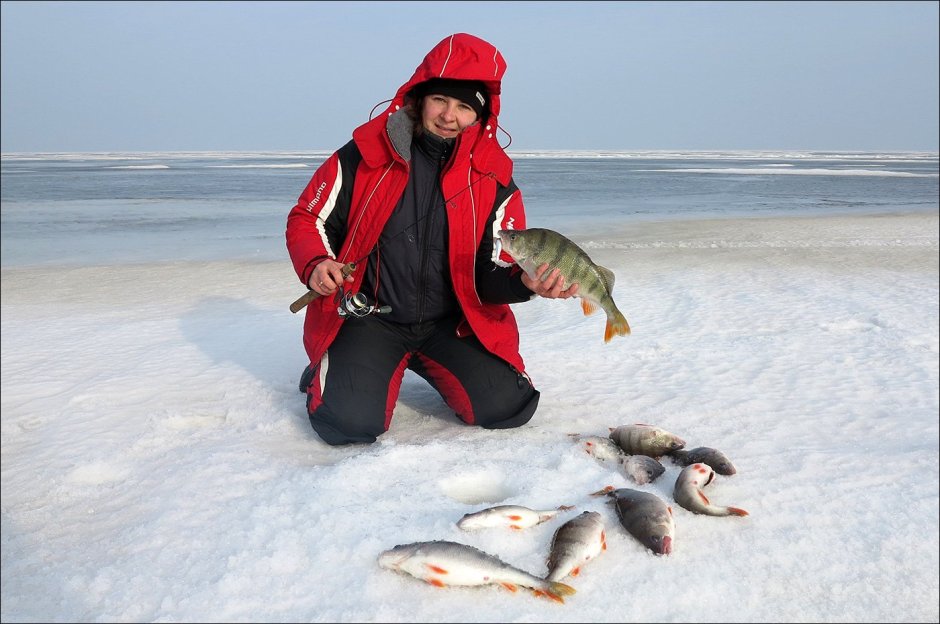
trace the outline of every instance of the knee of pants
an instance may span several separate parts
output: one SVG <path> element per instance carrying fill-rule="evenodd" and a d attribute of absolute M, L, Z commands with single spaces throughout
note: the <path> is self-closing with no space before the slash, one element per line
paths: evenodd
<path fill-rule="evenodd" d="M 538 405 L 540 393 L 531 387 L 531 392 L 527 401 L 523 403 L 521 408 L 514 412 L 509 414 L 504 413 L 498 416 L 493 416 L 486 418 L 478 417 L 477 421 L 480 426 L 486 429 L 505 429 L 519 427 L 528 423 L 534 415 Z"/>
<path fill-rule="evenodd" d="M 307 409 L 311 425 L 320 437 L 329 444 L 336 445 L 359 443 L 372 443 L 388 428 L 397 391 L 394 385 L 376 376 L 367 367 L 351 366 L 340 371 L 332 370 L 328 373 L 326 387 L 316 402 L 312 394 L 308 394 Z"/>
<path fill-rule="evenodd" d="M 384 433 L 385 429 L 381 427 L 377 429 L 373 423 L 370 427 L 368 422 L 353 419 L 349 421 L 334 416 L 326 406 L 322 405 L 309 414 L 310 423 L 314 430 L 323 441 L 332 446 L 336 446 L 352 444 L 370 444 L 375 442 L 378 436 Z"/>

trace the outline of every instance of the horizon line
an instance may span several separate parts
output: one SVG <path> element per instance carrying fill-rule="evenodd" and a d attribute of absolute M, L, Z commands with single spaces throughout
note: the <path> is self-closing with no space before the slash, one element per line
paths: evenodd
<path fill-rule="evenodd" d="M 872 150 L 777 148 L 721 148 L 671 149 L 667 148 L 637 149 L 550 148 L 505 149 L 507 154 L 521 156 L 530 155 L 583 155 L 587 156 L 608 155 L 669 155 L 713 155 L 742 154 L 783 156 L 798 157 L 802 155 L 818 155 L 822 154 L 843 155 L 910 155 L 914 154 L 930 157 L 940 157 L 940 151 L 915 149 Z M 172 156 L 195 155 L 276 155 L 285 154 L 308 155 L 331 155 L 336 149 L 236 149 L 232 150 L 220 149 L 188 150 L 184 149 L 172 150 L 144 150 L 56 150 L 0 152 L 1 158 L 13 158 L 25 156 L 63 156 L 76 155 L 99 156 L 134 155 L 157 155 Z"/>

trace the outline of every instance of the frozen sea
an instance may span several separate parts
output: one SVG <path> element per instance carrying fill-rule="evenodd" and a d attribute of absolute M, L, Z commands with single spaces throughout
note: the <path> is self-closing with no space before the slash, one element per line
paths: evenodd
<path fill-rule="evenodd" d="M 517 153 L 515 177 L 526 199 L 529 226 L 559 229 L 617 275 L 613 296 L 633 333 L 603 343 L 603 313 L 585 317 L 576 301 L 539 299 L 514 305 L 526 368 L 543 397 L 532 421 L 517 430 L 489 431 L 463 425 L 422 379 L 406 373 L 390 428 L 375 444 L 330 448 L 311 429 L 296 382 L 306 362 L 301 340 L 303 317 L 287 308 L 303 291 L 283 245 L 286 215 L 325 153 L 3 154 L 2 162 L 2 290 L 0 316 L 2 559 L 0 621 L 22 622 L 938 622 L 940 554 L 940 249 L 937 154 L 780 152 Z M 404 543 L 444 540 L 471 545 L 533 575 L 543 576 L 554 533 L 565 521 L 588 509 L 602 514 L 608 548 L 564 581 L 577 591 L 561 604 L 501 586 L 440 588 L 378 566 L 379 553 Z M 705 517 L 676 505 L 672 489 L 681 468 L 664 458 L 665 473 L 652 483 L 637 485 L 618 466 L 588 457 L 572 434 L 606 436 L 611 426 L 652 423 L 697 446 L 719 448 L 738 469 L 703 489 L 713 503 L 746 509 L 747 517 Z M 591 494 L 607 486 L 641 489 L 671 504 L 676 527 L 671 555 L 656 556 L 625 531 L 607 500 Z M 498 504 L 574 509 L 526 530 L 460 530 L 461 516 Z"/>
<path fill-rule="evenodd" d="M 272 260 L 286 258 L 283 240 L 285 217 L 317 166 L 329 155 L 323 152 L 290 153 L 3 154 L 2 162 L 2 262 L 4 266 L 246 258 Z M 930 153 L 716 152 L 555 152 L 514 152 L 516 184 L 522 189 L 530 225 L 572 232 L 609 224 L 692 218 L 920 212 L 937 210 L 938 157 Z"/>

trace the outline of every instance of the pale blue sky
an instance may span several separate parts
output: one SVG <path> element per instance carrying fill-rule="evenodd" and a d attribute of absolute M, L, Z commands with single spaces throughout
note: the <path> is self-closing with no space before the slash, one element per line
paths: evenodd
<path fill-rule="evenodd" d="M 501 123 L 513 136 L 512 149 L 783 149 L 873 151 L 938 151 L 938 2 L 213 2 L 209 3 L 47 2 L 2 2 L 2 151 L 333 150 L 347 141 L 354 127 L 367 120 L 374 104 L 391 97 L 433 45 L 453 32 L 469 32 L 496 44 L 507 60 Z"/>

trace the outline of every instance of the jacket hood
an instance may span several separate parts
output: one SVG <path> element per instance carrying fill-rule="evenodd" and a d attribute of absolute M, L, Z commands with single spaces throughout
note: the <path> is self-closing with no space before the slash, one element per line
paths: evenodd
<path fill-rule="evenodd" d="M 426 55 L 409 80 L 402 85 L 384 112 L 354 130 L 353 136 L 365 161 L 374 167 L 395 155 L 407 161 L 411 137 L 411 120 L 404 114 L 405 96 L 418 84 L 434 78 L 481 81 L 487 88 L 489 116 L 476 127 L 465 130 L 466 138 L 461 142 L 473 145 L 477 155 L 473 166 L 495 173 L 502 184 L 508 184 L 512 170 L 512 163 L 495 139 L 500 107 L 501 81 L 507 66 L 502 54 L 491 44 L 470 34 L 458 33 L 444 38 Z M 383 136 L 385 140 L 375 140 Z"/>
<path fill-rule="evenodd" d="M 393 101 L 393 105 L 402 105 L 405 95 L 417 85 L 430 79 L 439 78 L 458 80 L 474 80 L 483 82 L 488 92 L 490 119 L 496 117 L 500 109 L 500 101 L 501 81 L 507 67 L 504 58 L 496 47 L 484 40 L 466 33 L 458 33 L 449 36 L 442 40 L 429 52 L 418 66 L 410 79 L 399 88 Z"/>

